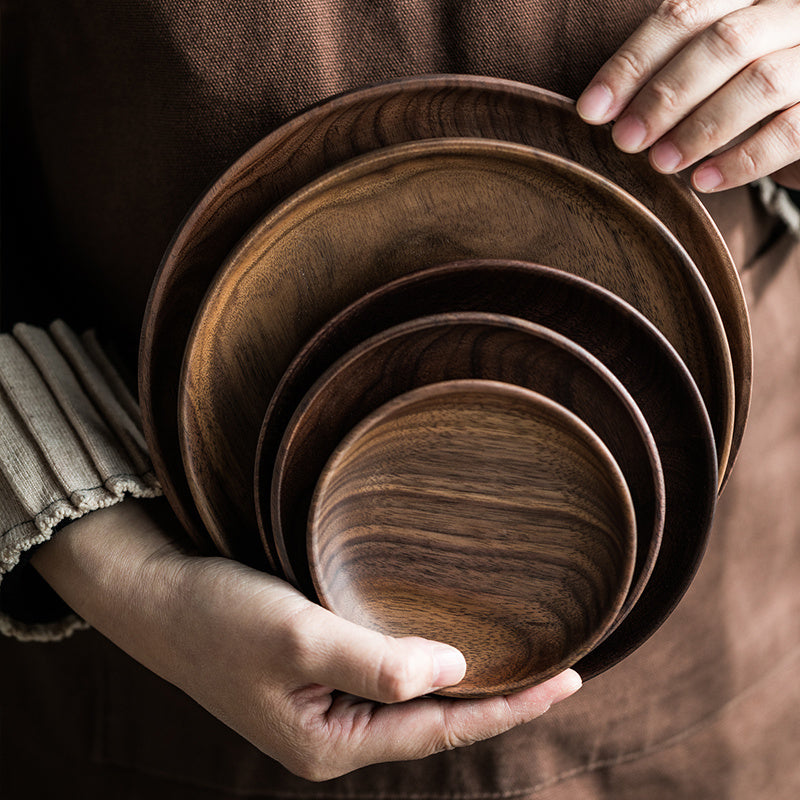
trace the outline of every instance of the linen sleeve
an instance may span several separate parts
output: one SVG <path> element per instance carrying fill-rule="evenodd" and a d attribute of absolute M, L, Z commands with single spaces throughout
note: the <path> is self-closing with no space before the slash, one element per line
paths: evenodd
<path fill-rule="evenodd" d="M 148 498 L 162 494 L 146 449 L 137 404 L 91 333 L 79 338 L 64 322 L 56 321 L 47 330 L 19 323 L 10 334 L 0 334 L 0 633 L 24 640 L 46 641 L 61 638 L 86 625 L 59 599 L 28 562 L 33 549 L 50 539 L 58 527 L 91 511 L 116 504 L 126 497 Z"/>

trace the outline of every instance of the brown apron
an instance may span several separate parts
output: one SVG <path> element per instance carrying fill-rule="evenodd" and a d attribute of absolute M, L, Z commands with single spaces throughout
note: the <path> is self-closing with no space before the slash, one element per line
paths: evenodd
<path fill-rule="evenodd" d="M 0 797 L 15 798 L 224 798 L 632 798 L 796 798 L 800 792 L 800 604 L 800 402 L 800 246 L 759 206 L 749 189 L 740 189 L 709 201 L 742 273 L 752 318 L 755 358 L 754 390 L 750 422 L 736 468 L 719 506 L 714 534 L 699 574 L 674 615 L 641 649 L 541 719 L 493 740 L 417 762 L 375 766 L 318 786 L 292 776 L 190 701 L 91 631 L 48 645 L 0 640 Z M 77 327 L 104 325 L 125 352 L 133 354 L 148 288 L 170 236 L 198 194 L 239 153 L 298 109 L 333 93 L 401 75 L 434 72 L 469 72 L 524 80 L 574 97 L 656 2 L 570 0 L 425 2 L 176 2 L 160 0 L 114 3 L 86 0 L 6 0 L 2 39 L 7 42 L 3 120 L 14 132 L 4 134 L 3 324 L 62 316 Z"/>

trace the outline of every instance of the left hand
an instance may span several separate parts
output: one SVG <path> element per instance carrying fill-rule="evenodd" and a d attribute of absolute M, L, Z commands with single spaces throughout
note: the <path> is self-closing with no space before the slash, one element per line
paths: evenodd
<path fill-rule="evenodd" d="M 661 173 L 674 173 L 696 164 L 691 177 L 695 189 L 704 193 L 739 186 L 768 175 L 789 188 L 800 188 L 800 0 L 665 0 L 602 67 L 578 100 L 577 111 L 589 123 L 600 124 L 616 120 L 611 131 L 616 145 L 625 152 L 649 151 L 650 164 Z"/>
<path fill-rule="evenodd" d="M 509 695 L 467 700 L 421 696 L 462 680 L 465 658 L 451 646 L 415 637 L 392 638 L 337 617 L 277 578 L 225 558 L 198 557 L 182 552 L 172 538 L 178 524 L 162 501 L 128 499 L 114 506 L 93 512 L 67 525 L 34 553 L 32 564 L 79 615 L 145 666 L 172 683 L 261 750 L 301 777 L 325 781 L 369 764 L 414 759 L 495 736 L 539 716 L 580 687 L 580 676 L 570 669 L 539 685 Z"/>

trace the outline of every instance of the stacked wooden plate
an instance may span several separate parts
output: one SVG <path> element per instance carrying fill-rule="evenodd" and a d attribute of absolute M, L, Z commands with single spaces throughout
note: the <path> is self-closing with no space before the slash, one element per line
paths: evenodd
<path fill-rule="evenodd" d="M 706 543 L 717 497 L 734 464 L 748 413 L 751 372 L 750 330 L 741 285 L 724 243 L 703 207 L 679 178 L 655 174 L 644 157 L 621 154 L 606 129 L 584 125 L 568 99 L 519 83 L 467 76 L 433 76 L 372 87 L 322 103 L 269 135 L 237 161 L 200 199 L 171 243 L 151 293 L 141 346 L 140 391 L 146 435 L 168 499 L 197 546 L 278 573 L 336 612 L 392 635 L 418 634 L 454 643 L 467 655 L 468 675 L 450 694 L 475 696 L 517 690 L 573 664 L 586 679 L 606 669 L 639 646 L 668 616 L 694 576 Z"/>

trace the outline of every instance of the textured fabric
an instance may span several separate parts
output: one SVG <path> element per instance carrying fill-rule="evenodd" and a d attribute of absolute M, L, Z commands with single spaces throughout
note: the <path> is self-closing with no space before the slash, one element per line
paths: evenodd
<path fill-rule="evenodd" d="M 152 497 L 161 493 L 148 458 L 144 437 L 124 406 L 132 406 L 129 394 L 120 383 L 109 384 L 76 335 L 62 322 L 55 322 L 48 331 L 19 323 L 10 334 L 0 335 L 0 579 L 20 564 L 28 550 L 48 540 L 61 521 L 78 518 L 87 512 L 114 504 L 127 496 Z M 40 639 L 63 635 L 81 624 L 72 614 L 48 624 L 27 624 L 8 609 L 22 606 L 22 597 L 13 598 L 0 582 L 0 632 L 24 639 Z M 23 584 L 16 575 L 15 587 Z M 94 352 L 100 350 L 92 339 Z"/>
<path fill-rule="evenodd" d="M 757 182 L 760 199 L 764 206 L 783 221 L 790 232 L 796 237 L 800 237 L 800 207 L 796 205 L 788 191 L 776 185 L 774 181 L 764 178 Z"/>
<path fill-rule="evenodd" d="M 486 74 L 527 81 L 574 97 L 656 0 L 522 0 L 449 0 L 338 2 L 323 0 L 263 0 L 231 3 L 178 0 L 0 0 L 7 8 L 6 39 L 18 58 L 5 69 L 9 81 L 17 69 L 19 93 L 9 92 L 5 119 L 15 119 L 13 153 L 4 166 L 5 189 L 14 225 L 4 228 L 7 272 L 12 261 L 24 260 L 26 268 L 4 276 L 4 324 L 20 321 L 47 323 L 60 315 L 77 330 L 101 327 L 134 360 L 143 309 L 155 270 L 174 231 L 197 196 L 234 158 L 288 117 L 334 93 L 405 75 L 435 72 Z"/>
<path fill-rule="evenodd" d="M 765 210 L 754 191 L 741 189 L 707 200 L 742 272 L 753 321 L 755 367 L 752 415 L 736 468 L 719 506 L 715 529 L 700 572 L 676 612 L 645 646 L 541 719 L 491 741 L 417 762 L 371 767 L 319 786 L 290 775 L 184 697 L 91 631 L 48 645 L 0 639 L 0 671 L 15 690 L 0 695 L 0 793 L 3 798 L 363 798 L 530 798 L 558 800 L 791 799 L 800 793 L 797 666 L 800 655 L 800 519 L 798 446 L 800 249 L 779 218 Z M 387 2 L 182 2 L 178 0 L 5 0 L 16 16 L 17 91 L 4 118 L 18 120 L 13 159 L 4 164 L 5 213 L 19 223 L 4 229 L 4 321 L 67 315 L 78 329 L 103 322 L 124 349 L 134 351 L 144 302 L 161 254 L 193 199 L 241 151 L 297 110 L 334 92 L 405 74 L 439 71 L 481 73 L 523 80 L 575 97 L 602 63 L 656 4 L 656 0 L 401 1 Z"/>
<path fill-rule="evenodd" d="M 52 797 L 68 784 L 76 797 L 114 797 L 225 798 L 535 798 L 539 800 L 668 800 L 688 798 L 793 800 L 800 790 L 800 690 L 794 677 L 800 664 L 800 594 L 797 590 L 800 550 L 796 490 L 800 477 L 800 409 L 796 401 L 800 388 L 800 341 L 795 328 L 800 299 L 800 244 L 788 233 L 776 236 L 755 195 L 735 208 L 744 230 L 762 230 L 771 244 L 753 259 L 749 240 L 734 247 L 737 263 L 749 263 L 743 277 L 753 325 L 756 371 L 751 418 L 737 466 L 721 500 L 709 549 L 689 592 L 667 623 L 637 652 L 539 720 L 491 741 L 417 762 L 371 767 L 319 786 L 291 776 L 208 715 L 180 692 L 138 666 L 92 631 L 58 644 L 1 647 L 4 668 L 14 671 L 18 691 L 2 700 L 5 726 L 0 728 L 0 757 L 11 763 L 37 763 L 35 774 L 0 773 L 0 786 L 9 798 Z M 15 735 L 34 725 L 52 735 L 52 746 L 36 737 Z"/>

